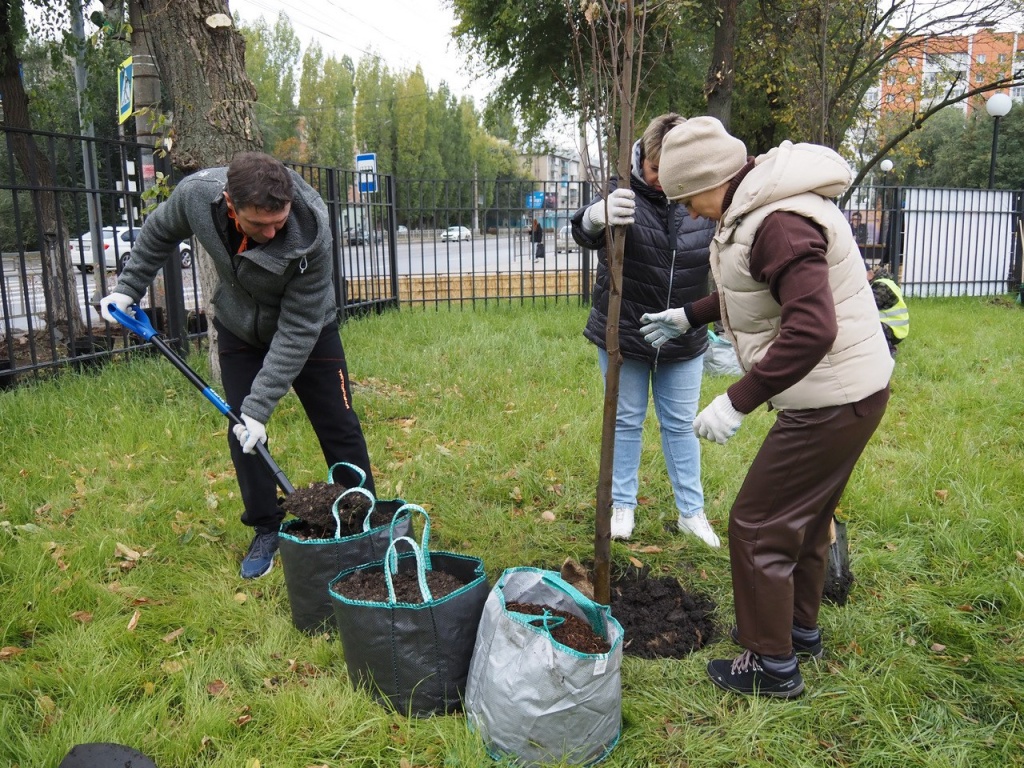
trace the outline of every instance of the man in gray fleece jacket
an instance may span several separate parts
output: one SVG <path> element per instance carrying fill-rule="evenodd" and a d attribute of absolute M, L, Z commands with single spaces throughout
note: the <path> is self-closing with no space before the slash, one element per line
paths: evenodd
<path fill-rule="evenodd" d="M 277 532 L 284 514 L 278 504 L 274 479 L 255 453 L 256 442 L 267 442 L 266 424 L 281 398 L 293 387 L 317 436 L 329 467 L 343 461 L 359 467 L 366 475 L 364 488 L 375 491 L 366 444 L 352 401 L 347 366 L 339 332 L 333 285 L 333 265 L 328 210 L 319 195 L 297 174 L 263 153 L 240 153 L 227 166 L 199 171 L 180 182 L 169 198 L 146 219 L 114 291 L 100 301 L 103 316 L 112 323 L 111 304 L 126 312 L 143 296 L 180 241 L 194 235 L 213 260 L 218 279 L 212 300 L 218 337 L 218 352 L 226 400 L 244 421 L 227 437 L 244 505 L 241 521 L 256 531 L 241 567 L 242 578 L 255 578 L 270 572 L 277 547 Z"/>

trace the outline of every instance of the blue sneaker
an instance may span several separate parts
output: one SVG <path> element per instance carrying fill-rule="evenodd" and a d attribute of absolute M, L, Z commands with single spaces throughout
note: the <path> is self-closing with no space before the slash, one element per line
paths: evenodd
<path fill-rule="evenodd" d="M 278 532 L 256 533 L 241 564 L 241 578 L 246 579 L 252 579 L 260 577 L 269 573 L 273 566 L 274 557 L 278 547 Z"/>

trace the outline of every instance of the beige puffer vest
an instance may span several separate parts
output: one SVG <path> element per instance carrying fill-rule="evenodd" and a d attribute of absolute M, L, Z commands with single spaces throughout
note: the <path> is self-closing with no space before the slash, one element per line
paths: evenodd
<path fill-rule="evenodd" d="M 711 267 L 719 288 L 723 323 L 735 341 L 737 354 L 744 369 L 749 370 L 763 357 L 778 335 L 781 322 L 781 307 L 773 298 L 766 284 L 755 280 L 750 274 L 749 259 L 754 237 L 764 218 L 775 211 L 789 211 L 813 220 L 823 229 L 828 246 L 829 281 L 836 308 L 838 334 L 829 352 L 804 379 L 770 399 L 775 409 L 812 409 L 856 402 L 884 388 L 889 380 L 893 367 L 863 263 L 848 223 L 834 204 L 816 193 L 803 193 L 768 203 L 736 218 L 728 217 L 718 231 L 711 248 Z"/>

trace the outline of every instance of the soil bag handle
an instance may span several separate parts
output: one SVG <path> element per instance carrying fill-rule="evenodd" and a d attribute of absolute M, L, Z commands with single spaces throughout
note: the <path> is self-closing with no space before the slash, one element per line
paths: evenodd
<path fill-rule="evenodd" d="M 518 616 L 522 616 L 526 623 L 544 630 L 550 636 L 551 630 L 565 623 L 566 619 L 552 614 L 549 609 L 545 608 L 542 615 L 528 614 L 512 611 L 508 613 L 514 613 Z"/>
<path fill-rule="evenodd" d="M 336 463 L 330 467 L 327 478 L 328 484 L 335 484 L 334 475 L 335 468 L 342 467 L 353 472 L 359 479 L 355 487 L 362 487 L 366 479 L 366 473 L 362 468 L 350 463 L 342 461 Z"/>
<path fill-rule="evenodd" d="M 385 555 L 384 564 L 384 569 L 390 604 L 397 603 L 393 585 L 392 567 L 397 574 L 398 561 L 396 548 L 397 542 L 404 541 L 409 543 L 415 556 L 417 577 L 423 603 L 432 602 L 432 597 L 425 578 L 424 557 L 419 547 L 413 538 L 404 536 L 392 540 Z"/>
<path fill-rule="evenodd" d="M 394 535 L 395 527 L 401 514 L 406 511 L 410 512 L 415 511 L 421 513 L 424 519 L 424 526 L 420 544 L 425 570 L 432 570 L 429 545 L 430 529 L 430 517 L 424 508 L 418 505 L 411 503 L 406 503 L 397 509 L 392 518 L 389 531 L 389 538 L 394 539 Z"/>
<path fill-rule="evenodd" d="M 152 325 L 148 317 L 137 303 L 130 306 L 131 315 L 112 305 L 108 306 L 108 310 L 118 323 L 152 344 L 224 415 L 235 425 L 244 425 L 243 421 L 220 396 L 167 345 Z M 280 468 L 270 455 L 266 445 L 258 441 L 254 449 L 271 472 L 278 485 L 286 495 L 292 494 L 295 490 Z"/>
<path fill-rule="evenodd" d="M 586 596 L 572 585 L 554 573 L 548 574 L 542 575 L 542 581 L 553 588 L 563 592 L 573 599 L 573 600 L 585 614 L 595 634 L 606 639 L 606 631 L 602 613 L 605 608 Z"/>
<path fill-rule="evenodd" d="M 364 520 L 364 531 L 369 530 L 369 521 L 375 507 L 376 501 L 375 497 L 367 490 L 361 487 L 352 487 L 341 493 L 332 505 L 332 516 L 336 522 L 335 539 L 341 539 L 341 523 L 338 511 L 338 503 L 345 497 L 351 493 L 360 493 L 368 498 L 370 502 L 370 509 Z"/>

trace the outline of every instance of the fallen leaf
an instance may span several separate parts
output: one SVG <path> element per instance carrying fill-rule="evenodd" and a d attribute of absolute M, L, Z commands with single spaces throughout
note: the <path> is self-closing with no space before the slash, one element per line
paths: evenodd
<path fill-rule="evenodd" d="M 412 768 L 411 763 L 404 757 L 400 759 L 399 768 Z"/>
<path fill-rule="evenodd" d="M 234 595 L 234 599 L 237 603 L 242 604 L 246 602 L 248 598 L 246 594 L 239 592 Z"/>
<path fill-rule="evenodd" d="M 76 611 L 71 614 L 72 618 L 82 623 L 90 623 L 93 619 L 93 613 L 86 611 Z"/>
<path fill-rule="evenodd" d="M 217 679 L 207 684 L 206 687 L 207 692 L 211 695 L 216 696 L 220 695 L 226 692 L 228 685 L 221 680 Z"/>
<path fill-rule="evenodd" d="M 0 660 L 4 660 L 21 654 L 25 652 L 24 648 L 10 646 L 6 646 L 0 649 Z"/>
<path fill-rule="evenodd" d="M 252 716 L 247 714 L 246 715 L 242 715 L 236 719 L 235 724 L 238 726 L 244 726 L 252 720 Z"/>
<path fill-rule="evenodd" d="M 948 499 L 949 491 L 945 489 L 934 490 L 934 494 L 940 502 L 944 502 Z"/>
<path fill-rule="evenodd" d="M 643 568 L 643 563 L 638 559 L 634 557 L 630 556 L 629 559 L 630 563 L 637 568 Z"/>
<path fill-rule="evenodd" d="M 48 714 L 54 712 L 56 709 L 56 705 L 53 699 L 46 695 L 41 695 L 36 698 L 36 703 L 44 713 Z"/>
<path fill-rule="evenodd" d="M 166 643 L 170 643 L 179 637 L 184 633 L 185 629 L 183 626 L 177 629 L 166 635 L 161 640 Z"/>
<path fill-rule="evenodd" d="M 142 556 L 140 553 L 121 543 L 116 543 L 115 550 L 115 555 L 125 559 L 133 561 L 139 560 Z"/>
<path fill-rule="evenodd" d="M 930 648 L 933 652 L 940 653 L 946 651 L 946 646 L 942 644 L 938 643 L 934 643 Z"/>
<path fill-rule="evenodd" d="M 174 674 L 183 670 L 183 664 L 177 661 L 170 660 L 162 663 L 160 668 L 167 674 Z"/>
<path fill-rule="evenodd" d="M 546 521 L 551 522 L 556 521 L 556 516 L 554 512 L 547 510 L 541 514 L 541 518 Z"/>
<path fill-rule="evenodd" d="M 968 604 L 964 604 L 964 605 L 959 606 L 959 610 L 965 612 L 972 612 L 974 611 L 974 607 L 972 605 Z"/>
<path fill-rule="evenodd" d="M 636 550 L 639 553 L 650 554 L 656 553 L 660 553 L 663 551 L 661 547 L 654 545 L 649 545 L 641 547 Z"/>
<path fill-rule="evenodd" d="M 1015 554 L 1018 564 L 1024 565 L 1024 552 L 1016 551 Z"/>
<path fill-rule="evenodd" d="M 256 758 L 253 758 L 245 763 L 245 768 L 261 768 L 260 760 Z"/>
<path fill-rule="evenodd" d="M 916 646 L 917 642 L 915 638 L 911 637 L 906 638 L 906 644 L 910 646 Z"/>
<path fill-rule="evenodd" d="M 133 615 L 127 627 L 127 631 L 132 632 L 135 630 L 139 620 L 141 616 L 141 611 L 136 610 Z"/>
<path fill-rule="evenodd" d="M 523 500 L 521 489 L 517 486 L 512 489 L 510 493 L 510 498 L 517 502 L 521 502 Z"/>
<path fill-rule="evenodd" d="M 148 681 L 144 683 L 143 688 L 144 694 L 148 696 L 152 696 L 155 692 L 157 686 L 152 681 Z"/>

